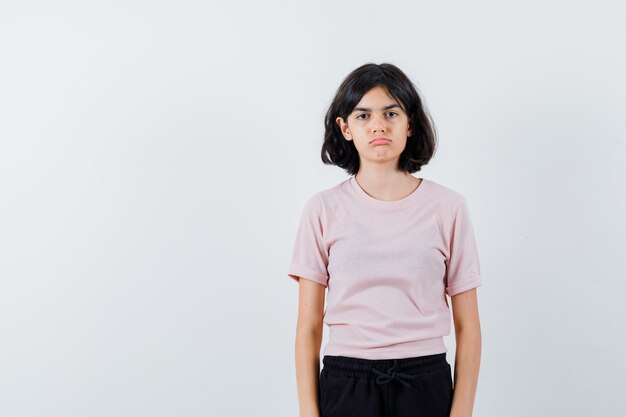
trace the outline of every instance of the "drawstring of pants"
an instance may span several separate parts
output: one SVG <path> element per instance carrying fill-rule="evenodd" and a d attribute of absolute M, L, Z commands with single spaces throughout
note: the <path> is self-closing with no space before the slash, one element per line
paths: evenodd
<path fill-rule="evenodd" d="M 416 377 L 413 375 L 403 373 L 395 372 L 398 362 L 395 358 L 393 364 L 388 370 L 389 373 L 386 373 L 378 369 L 372 367 L 371 370 L 379 376 L 376 379 L 376 383 L 380 385 L 387 383 L 395 378 L 401 383 L 415 391 L 419 390 L 412 385 L 406 380 L 412 380 Z"/>

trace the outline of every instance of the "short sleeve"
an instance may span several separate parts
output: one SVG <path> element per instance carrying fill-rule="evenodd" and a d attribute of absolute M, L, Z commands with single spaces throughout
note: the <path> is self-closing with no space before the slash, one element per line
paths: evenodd
<path fill-rule="evenodd" d="M 447 261 L 446 284 L 446 293 L 451 297 L 455 295 L 482 285 L 480 269 L 480 264 L 475 236 L 466 199 L 464 196 L 454 212 L 452 227 L 449 229 L 451 234 L 449 238 L 449 257 Z"/>
<path fill-rule="evenodd" d="M 297 230 L 293 247 L 291 260 L 286 274 L 297 282 L 300 277 L 314 281 L 328 287 L 328 250 L 324 242 L 323 235 L 324 228 L 322 216 L 322 207 L 320 198 L 317 193 L 305 203 L 301 216 L 299 225 Z"/>

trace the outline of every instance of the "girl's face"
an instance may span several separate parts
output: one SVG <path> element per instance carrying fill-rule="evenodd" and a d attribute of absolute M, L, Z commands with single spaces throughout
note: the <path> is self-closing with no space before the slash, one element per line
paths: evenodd
<path fill-rule="evenodd" d="M 362 162 L 366 160 L 376 163 L 390 162 L 396 165 L 400 155 L 405 148 L 407 137 L 412 135 L 408 121 L 408 117 L 397 101 L 390 97 L 383 86 L 376 86 L 367 92 L 355 107 L 353 111 L 345 120 L 340 117 L 335 118 L 346 140 L 353 140 Z"/>

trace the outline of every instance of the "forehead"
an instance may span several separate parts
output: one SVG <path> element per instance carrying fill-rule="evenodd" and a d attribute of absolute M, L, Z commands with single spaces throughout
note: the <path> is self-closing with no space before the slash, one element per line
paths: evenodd
<path fill-rule="evenodd" d="M 386 88 L 382 86 L 376 86 L 371 89 L 365 93 L 357 105 L 370 103 L 371 102 L 379 102 L 384 101 L 390 103 L 397 103 L 389 94 Z"/>
<path fill-rule="evenodd" d="M 402 109 L 399 103 L 388 94 L 386 88 L 379 86 L 374 87 L 364 94 L 360 101 L 358 102 L 353 111 L 384 111 L 393 108 Z"/>

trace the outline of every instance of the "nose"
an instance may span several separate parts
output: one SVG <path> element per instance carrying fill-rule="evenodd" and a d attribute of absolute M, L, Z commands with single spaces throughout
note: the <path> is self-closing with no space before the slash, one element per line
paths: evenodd
<path fill-rule="evenodd" d="M 386 131 L 386 121 L 384 117 L 385 116 L 379 116 L 375 117 L 372 117 L 371 122 L 371 126 L 373 133 L 377 133 L 378 132 L 382 133 Z"/>

